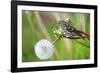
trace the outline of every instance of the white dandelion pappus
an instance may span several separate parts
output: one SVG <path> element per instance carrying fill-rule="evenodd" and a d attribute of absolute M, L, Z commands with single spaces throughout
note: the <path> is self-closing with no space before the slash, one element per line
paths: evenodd
<path fill-rule="evenodd" d="M 53 55 L 54 51 L 54 47 L 50 41 L 44 39 L 42 40 L 41 40 L 38 42 L 37 43 L 35 46 L 35 52 L 37 57 L 42 60 L 48 59 Z"/>

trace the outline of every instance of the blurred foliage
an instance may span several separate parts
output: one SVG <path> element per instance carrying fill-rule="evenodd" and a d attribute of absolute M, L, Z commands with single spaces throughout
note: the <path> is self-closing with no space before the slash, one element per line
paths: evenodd
<path fill-rule="evenodd" d="M 90 48 L 88 48 L 85 46 L 77 42 L 78 41 L 79 41 L 86 44 L 86 45 L 90 45 L 90 40 L 84 39 L 86 40 L 82 39 L 75 39 L 77 40 L 71 39 L 63 38 L 59 40 L 54 44 L 55 48 L 56 49 L 54 54 L 50 59 L 46 60 L 41 60 L 37 58 L 35 53 L 34 51 L 34 47 L 38 41 L 42 39 L 46 39 L 50 41 L 54 41 L 56 38 L 53 33 L 52 30 L 52 29 L 57 27 L 57 17 L 55 17 L 56 15 L 54 17 L 54 13 L 58 13 L 56 14 L 62 19 L 66 19 L 67 17 L 70 18 L 73 23 L 73 25 L 71 25 L 78 29 L 85 32 L 85 33 L 90 34 L 90 15 L 86 13 L 71 13 L 65 12 L 67 13 L 61 12 L 51 12 L 35 11 L 23 10 L 22 13 L 22 62 L 30 62 L 41 61 L 60 60 L 72 60 L 89 59 L 90 57 Z"/>

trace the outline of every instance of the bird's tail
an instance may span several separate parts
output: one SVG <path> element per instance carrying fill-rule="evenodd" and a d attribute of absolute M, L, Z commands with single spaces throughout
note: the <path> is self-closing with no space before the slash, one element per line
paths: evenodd
<path fill-rule="evenodd" d="M 79 31 L 83 38 L 88 38 L 86 39 L 90 40 L 90 35 L 81 31 Z"/>

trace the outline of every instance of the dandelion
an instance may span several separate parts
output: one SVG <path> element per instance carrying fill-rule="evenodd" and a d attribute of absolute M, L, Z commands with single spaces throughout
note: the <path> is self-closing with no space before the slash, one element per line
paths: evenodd
<path fill-rule="evenodd" d="M 38 42 L 37 43 L 35 46 L 35 52 L 37 57 L 42 60 L 48 59 L 53 55 L 54 51 L 54 47 L 52 43 L 49 41 L 44 39 L 42 40 L 41 40 Z"/>

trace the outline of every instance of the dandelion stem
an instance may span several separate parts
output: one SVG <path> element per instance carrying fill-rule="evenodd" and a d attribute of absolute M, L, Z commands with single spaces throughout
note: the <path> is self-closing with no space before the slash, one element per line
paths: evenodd
<path fill-rule="evenodd" d="M 60 39 L 58 38 L 51 43 L 54 44 Z"/>

